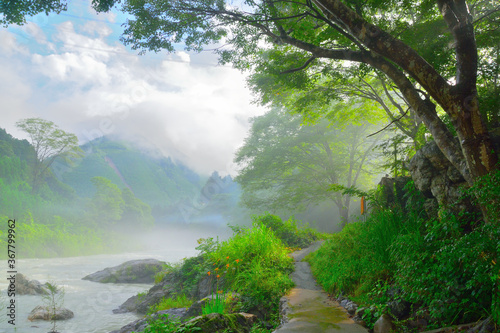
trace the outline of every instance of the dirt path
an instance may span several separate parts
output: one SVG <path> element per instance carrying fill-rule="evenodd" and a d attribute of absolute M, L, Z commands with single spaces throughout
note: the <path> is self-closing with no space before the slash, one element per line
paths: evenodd
<path fill-rule="evenodd" d="M 290 333 L 294 332 L 299 333 L 338 333 L 342 332 L 347 333 L 367 333 L 368 331 L 361 326 L 354 323 L 348 316 L 347 312 L 337 304 L 329 299 L 326 293 L 317 284 L 311 272 L 309 263 L 302 261 L 306 255 L 317 250 L 321 245 L 321 241 L 312 244 L 310 247 L 292 253 L 295 263 L 295 270 L 291 276 L 296 285 L 282 301 L 286 302 L 285 309 L 285 323 L 274 333 Z"/>

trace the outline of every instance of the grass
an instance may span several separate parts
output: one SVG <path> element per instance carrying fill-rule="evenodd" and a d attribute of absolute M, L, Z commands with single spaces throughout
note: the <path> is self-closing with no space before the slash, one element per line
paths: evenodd
<path fill-rule="evenodd" d="M 215 251 L 208 253 L 208 260 L 215 275 L 221 275 L 224 279 L 224 289 L 240 293 L 243 297 L 243 306 L 247 311 L 259 307 L 266 311 L 273 312 L 277 311 L 280 297 L 294 285 L 288 275 L 293 270 L 292 259 L 288 256 L 289 250 L 280 238 L 269 228 L 256 219 L 252 228 L 235 234 L 232 238 L 219 244 Z"/>
<path fill-rule="evenodd" d="M 300 227 L 297 221 L 292 217 L 285 221 L 284 221 L 278 216 L 270 214 L 266 214 L 258 217 L 254 217 L 254 220 L 273 230 L 276 236 L 282 240 L 287 247 L 294 249 L 306 247 L 314 241 L 318 240 L 319 236 L 318 232 L 306 226 Z"/>
<path fill-rule="evenodd" d="M 162 300 L 149 309 L 148 313 L 155 313 L 159 311 L 166 310 L 173 308 L 185 308 L 189 307 L 193 304 L 193 300 L 188 298 L 186 295 L 183 294 L 181 295 L 168 298 L 162 298 Z"/>
<path fill-rule="evenodd" d="M 422 201 L 415 194 L 408 199 L 409 205 L 404 207 L 381 208 L 372 213 L 366 222 L 357 222 L 349 224 L 339 233 L 335 234 L 323 244 L 321 248 L 307 258 L 318 282 L 330 293 L 348 295 L 362 306 L 373 308 L 370 313 L 365 312 L 365 319 L 369 327 L 383 312 L 388 313 L 387 302 L 392 300 L 387 293 L 389 289 L 400 290 L 397 296 L 413 304 L 414 314 L 425 313 L 430 317 L 429 328 L 433 328 L 471 322 L 490 316 L 498 321 L 498 287 L 500 279 L 499 268 L 497 263 L 500 250 L 500 229 L 496 223 L 486 223 L 477 225 L 472 231 L 463 228 L 458 218 L 443 210 L 437 218 L 427 218 L 422 207 Z M 499 197 L 483 195 L 489 205 Z M 489 185 L 496 193 L 500 193 L 498 183 L 494 186 L 490 181 Z M 498 220 L 498 216 L 492 216 L 490 221 Z"/>

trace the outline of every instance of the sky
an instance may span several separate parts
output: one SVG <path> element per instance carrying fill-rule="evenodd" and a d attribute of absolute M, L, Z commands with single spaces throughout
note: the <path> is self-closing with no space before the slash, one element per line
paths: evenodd
<path fill-rule="evenodd" d="M 209 52 L 187 53 L 180 47 L 174 55 L 166 52 L 141 55 L 120 43 L 119 39 L 126 17 L 118 11 L 97 15 L 90 6 L 90 0 L 70 2 L 67 12 L 57 15 L 39 15 L 27 19 L 28 23 L 23 26 L 0 27 L 0 97 L 1 127 L 16 138 L 27 138 L 26 134 L 16 128 L 15 123 L 24 118 L 37 117 L 52 121 L 62 129 L 77 135 L 81 144 L 105 135 L 114 136 L 148 148 L 155 147 L 164 154 L 200 173 L 207 174 L 217 171 L 222 175 L 235 175 L 237 168 L 232 162 L 235 152 L 248 134 L 249 118 L 263 114 L 265 109 L 252 103 L 254 98 L 246 86 L 244 74 L 228 66 L 218 66 L 216 56 Z"/>

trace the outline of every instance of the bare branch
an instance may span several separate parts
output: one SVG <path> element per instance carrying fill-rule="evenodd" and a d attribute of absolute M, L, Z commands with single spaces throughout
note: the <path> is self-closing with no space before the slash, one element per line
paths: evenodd
<path fill-rule="evenodd" d="M 390 122 L 390 123 L 380 130 L 367 136 L 367 138 L 375 135 L 383 131 L 389 127 L 395 122 L 398 121 L 403 118 L 410 109 L 409 107 L 404 114 Z"/>

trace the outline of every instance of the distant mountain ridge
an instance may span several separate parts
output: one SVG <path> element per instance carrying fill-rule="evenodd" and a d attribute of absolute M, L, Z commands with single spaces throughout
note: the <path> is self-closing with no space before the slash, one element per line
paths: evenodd
<path fill-rule="evenodd" d="M 91 197 L 95 191 L 90 179 L 96 176 L 106 177 L 121 188 L 129 188 L 136 196 L 154 209 L 168 207 L 183 199 L 191 197 L 199 193 L 207 177 L 202 177 L 182 164 L 176 163 L 169 157 L 159 157 L 144 151 L 127 142 L 106 137 L 102 137 L 80 146 L 84 153 L 81 157 L 69 164 L 61 160 L 56 161 L 51 169 L 59 180 L 75 189 L 77 195 L 84 197 Z"/>

